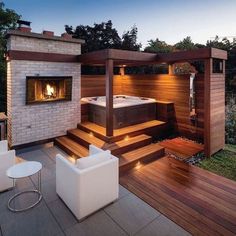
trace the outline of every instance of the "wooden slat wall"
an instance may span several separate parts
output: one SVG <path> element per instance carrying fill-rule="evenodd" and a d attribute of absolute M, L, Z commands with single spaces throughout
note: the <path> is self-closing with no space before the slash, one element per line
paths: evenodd
<path fill-rule="evenodd" d="M 198 114 L 198 120 L 197 127 L 192 126 L 189 119 L 189 75 L 126 75 L 122 76 L 116 75 L 114 77 L 114 81 L 113 90 L 114 94 L 121 94 L 137 96 L 150 97 L 154 98 L 158 100 L 169 101 L 174 102 L 175 106 L 176 124 L 176 129 L 179 133 L 181 135 L 194 139 L 203 141 L 203 86 L 204 76 L 198 75 L 196 79 L 196 93 L 197 99 L 196 106 L 196 110 Z M 82 97 L 97 96 L 105 96 L 105 76 L 89 75 L 83 76 L 82 77 L 81 85 L 82 91 L 81 90 Z"/>
<path fill-rule="evenodd" d="M 196 106 L 196 110 L 199 115 L 198 120 L 197 127 L 194 127 L 191 123 L 189 119 L 189 95 L 190 91 L 189 86 L 189 75 L 125 75 L 122 81 L 122 93 L 127 95 L 142 96 L 156 98 L 157 100 L 170 101 L 174 102 L 175 111 L 176 119 L 176 128 L 180 135 L 199 140 L 203 140 L 203 89 L 202 91 L 204 77 L 200 75 L 196 77 L 196 93 L 197 99 Z"/>
<path fill-rule="evenodd" d="M 197 135 L 196 139 L 203 142 L 204 124 L 204 74 L 197 74 L 195 80 L 195 87 L 196 105 L 197 123 Z"/>
<path fill-rule="evenodd" d="M 105 96 L 105 75 L 82 75 L 81 78 L 81 97 L 102 96 Z M 122 89 L 121 88 L 122 85 L 120 76 L 114 76 L 113 87 L 113 94 L 121 94 Z"/>
<path fill-rule="evenodd" d="M 225 141 L 225 75 L 223 74 L 211 74 L 210 81 L 210 88 L 211 92 L 210 97 L 210 146 L 210 154 L 212 154 L 218 151 L 224 147 Z"/>

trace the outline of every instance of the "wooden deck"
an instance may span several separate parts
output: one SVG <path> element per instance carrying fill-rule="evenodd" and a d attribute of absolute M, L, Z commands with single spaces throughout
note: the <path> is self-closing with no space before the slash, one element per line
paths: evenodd
<path fill-rule="evenodd" d="M 94 133 L 93 134 L 93 135 L 107 142 L 115 142 L 121 140 L 126 136 L 132 137 L 137 135 L 144 134 L 148 134 L 155 133 L 161 135 L 159 136 L 163 135 L 163 132 L 166 132 L 168 125 L 167 123 L 162 121 L 156 120 L 151 120 L 153 121 L 149 121 L 134 125 L 118 129 L 114 129 L 113 136 L 106 136 L 106 129 L 103 127 L 91 122 L 87 121 L 78 124 L 78 128 L 86 132 Z"/>
<path fill-rule="evenodd" d="M 194 235 L 211 235 L 215 236 L 220 235 L 236 235 L 236 182 L 224 178 L 194 166 L 189 165 L 166 156 L 127 174 L 120 177 L 120 183 L 129 190 L 145 201 L 150 205 Z"/>
<path fill-rule="evenodd" d="M 159 145 L 163 146 L 165 149 L 167 154 L 168 153 L 169 153 L 175 156 L 180 160 L 186 160 L 195 155 L 198 153 L 202 152 L 204 149 L 204 145 L 200 144 L 197 143 L 190 140 L 181 138 L 182 137 L 176 137 L 178 138 L 164 140 L 164 141 L 159 142 Z"/>

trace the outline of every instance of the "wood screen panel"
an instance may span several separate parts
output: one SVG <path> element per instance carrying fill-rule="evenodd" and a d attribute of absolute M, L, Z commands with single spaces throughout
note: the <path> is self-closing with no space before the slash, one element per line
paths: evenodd
<path fill-rule="evenodd" d="M 210 81 L 210 87 L 211 91 L 210 100 L 210 148 L 210 154 L 213 154 L 223 148 L 225 143 L 225 75 L 223 74 L 211 74 Z"/>
<path fill-rule="evenodd" d="M 189 117 L 189 96 L 190 92 L 189 83 L 189 75 L 125 75 L 122 81 L 122 93 L 126 95 L 141 96 L 154 98 L 158 100 L 174 102 L 175 113 L 176 119 L 176 129 L 179 133 L 181 135 L 194 139 L 199 140 L 203 140 L 203 89 L 202 91 L 204 77 L 201 75 L 197 76 L 196 81 L 196 110 L 198 114 L 198 121 L 196 127 L 191 124 Z"/>
<path fill-rule="evenodd" d="M 105 75 L 82 75 L 81 78 L 81 97 L 104 96 L 105 96 Z M 114 95 L 119 94 L 121 94 L 122 89 L 121 88 L 122 84 L 121 83 L 121 76 L 114 76 L 113 87 L 113 93 Z"/>

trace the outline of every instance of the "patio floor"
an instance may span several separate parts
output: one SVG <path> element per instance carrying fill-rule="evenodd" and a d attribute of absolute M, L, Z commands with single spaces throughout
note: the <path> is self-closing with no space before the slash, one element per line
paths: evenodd
<path fill-rule="evenodd" d="M 76 219 L 70 211 L 59 198 L 56 193 L 55 186 L 55 154 L 60 153 L 66 156 L 61 150 L 51 144 L 44 146 L 39 146 L 28 149 L 22 149 L 16 154 L 25 160 L 34 160 L 39 161 L 43 164 L 42 177 L 42 187 L 43 199 L 39 205 L 32 209 L 22 213 L 12 213 L 7 208 L 7 201 L 13 193 L 13 190 L 2 193 L 0 193 L 0 236 L 16 236 L 41 235 L 45 236 L 50 235 L 78 235 L 95 236 L 136 235 L 159 235 L 157 236 L 167 235 L 182 236 L 190 234 L 156 210 L 120 185 L 120 195 L 118 201 L 112 204 L 89 217 L 79 224 Z M 37 181 L 35 177 L 22 179 L 16 183 L 17 191 L 34 188 Z M 25 203 L 29 203 L 35 199 L 30 194 L 19 200 L 15 203 L 23 208 Z"/>
<path fill-rule="evenodd" d="M 236 235 L 236 182 L 230 180 L 194 166 L 186 164 L 173 158 L 166 156 L 155 161 L 147 165 L 120 178 L 120 183 L 139 197 L 166 216 L 187 230 L 194 235 L 215 235 Z"/>

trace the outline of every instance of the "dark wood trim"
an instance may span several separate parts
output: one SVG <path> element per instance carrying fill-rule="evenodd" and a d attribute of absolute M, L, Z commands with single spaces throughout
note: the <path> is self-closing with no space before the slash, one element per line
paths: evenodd
<path fill-rule="evenodd" d="M 113 60 L 109 59 L 106 62 L 106 136 L 113 136 Z"/>
<path fill-rule="evenodd" d="M 10 148 L 13 149 L 17 150 L 25 148 L 27 148 L 38 145 L 42 145 L 47 143 L 54 142 L 54 141 L 56 137 L 54 138 L 46 139 L 32 142 L 18 145 L 11 146 Z"/>
<path fill-rule="evenodd" d="M 82 39 L 70 38 L 63 37 L 45 34 L 36 33 L 30 32 L 26 32 L 18 30 L 8 30 L 6 36 L 7 38 L 11 36 L 12 35 L 24 37 L 33 38 L 48 40 L 58 41 L 70 43 L 84 44 L 85 42 L 86 41 Z"/>
<path fill-rule="evenodd" d="M 169 53 L 157 54 L 158 55 L 158 59 L 157 62 L 160 63 L 167 63 L 184 62 L 189 61 L 206 59 L 211 58 L 215 58 L 227 60 L 227 51 L 222 50 L 214 48 L 201 48 L 199 49 L 192 50 L 186 51 L 181 51 Z"/>
<path fill-rule="evenodd" d="M 79 56 L 79 62 L 86 64 L 88 63 L 91 64 L 105 64 L 106 60 L 110 59 L 120 63 L 114 63 L 122 65 L 125 64 L 130 61 L 141 62 L 152 62 L 156 61 L 157 55 L 156 53 L 151 53 L 132 51 L 125 50 L 111 49 L 103 49 L 105 50 L 101 50 L 87 53 L 80 55 Z"/>
<path fill-rule="evenodd" d="M 18 60 L 37 61 L 58 62 L 66 62 L 70 63 L 73 62 L 78 62 L 78 55 L 70 55 L 66 54 L 50 53 L 39 52 L 23 51 L 13 50 L 9 50 L 7 54 L 7 61 L 14 60 Z"/>
<path fill-rule="evenodd" d="M 210 86 L 210 80 L 212 69 L 212 59 L 206 59 L 204 63 L 205 70 L 204 77 L 204 152 L 207 157 L 210 157 L 211 153 L 210 127 L 211 127 L 210 120 L 210 112 L 211 108 L 210 103 L 211 105 L 210 99 L 210 95 L 211 91 Z"/>
<path fill-rule="evenodd" d="M 219 49 L 215 48 L 211 48 L 211 57 L 214 58 L 225 60 L 227 60 L 227 51 L 226 51 Z"/>
<path fill-rule="evenodd" d="M 130 61 L 145 62 L 156 61 L 157 59 L 157 54 L 155 53 L 151 53 L 135 51 L 122 50 L 114 49 L 109 49 L 107 52 L 108 59 L 118 60 L 125 61 L 125 60 Z"/>
<path fill-rule="evenodd" d="M 79 62 L 84 64 L 97 65 L 105 65 L 106 60 L 111 59 L 114 61 L 114 65 L 120 65 L 118 66 L 127 65 L 133 65 L 137 64 L 138 65 L 143 64 L 141 65 L 149 64 L 170 63 L 191 61 L 196 60 L 202 60 L 210 58 L 216 58 L 226 60 L 227 58 L 227 52 L 223 50 L 212 48 L 201 48 L 197 49 L 188 51 L 180 51 L 168 53 L 150 53 L 133 51 L 113 49 L 108 49 L 97 51 L 86 53 L 78 57 Z"/>

